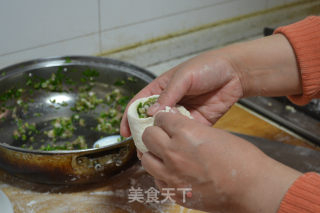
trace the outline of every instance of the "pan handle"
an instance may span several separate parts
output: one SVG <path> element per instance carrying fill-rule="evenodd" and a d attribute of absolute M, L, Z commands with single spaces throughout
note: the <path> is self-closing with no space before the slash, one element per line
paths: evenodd
<path fill-rule="evenodd" d="M 131 159 L 135 152 L 135 147 L 133 143 L 132 139 L 133 138 L 129 139 L 122 142 L 111 147 L 106 147 L 99 149 L 95 150 L 91 153 L 82 155 L 73 156 L 72 163 L 72 167 L 76 172 L 80 174 L 87 173 L 88 170 L 91 170 L 93 172 L 100 172 L 109 169 L 113 169 L 117 167 L 121 167 L 125 165 L 127 161 Z"/>

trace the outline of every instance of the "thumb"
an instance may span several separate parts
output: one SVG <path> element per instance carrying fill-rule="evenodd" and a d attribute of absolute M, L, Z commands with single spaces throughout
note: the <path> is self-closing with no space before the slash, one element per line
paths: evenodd
<path fill-rule="evenodd" d="M 190 78 L 187 76 L 179 76 L 176 74 L 180 72 L 176 72 L 172 77 L 167 86 L 162 92 L 159 97 L 156 103 L 154 104 L 149 108 L 147 113 L 150 115 L 153 115 L 159 111 L 165 109 L 166 106 L 174 107 L 186 94 L 190 88 L 191 82 Z"/>

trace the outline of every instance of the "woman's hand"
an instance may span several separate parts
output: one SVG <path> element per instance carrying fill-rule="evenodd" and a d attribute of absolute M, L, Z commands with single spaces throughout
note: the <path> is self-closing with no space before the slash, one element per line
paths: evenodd
<path fill-rule="evenodd" d="M 157 103 L 149 108 L 148 114 L 152 115 L 166 106 L 174 106 L 178 103 L 187 108 L 195 119 L 203 124 L 210 125 L 214 124 L 243 94 L 241 84 L 238 76 L 232 65 L 227 58 L 223 58 L 220 56 L 215 57 L 216 52 L 207 52 L 185 62 L 170 70 L 157 78 L 135 96 L 128 104 L 121 122 L 120 131 L 121 135 L 127 137 L 131 135 L 127 118 L 127 113 L 128 107 L 136 99 L 157 94 L 161 94 Z M 142 153 L 137 149 L 138 158 L 141 159 Z"/>
<path fill-rule="evenodd" d="M 149 151 L 141 157 L 141 161 L 144 168 L 154 177 L 159 188 L 192 188 L 192 198 L 186 198 L 186 202 L 183 204 L 183 194 L 176 191 L 175 199 L 177 203 L 187 207 L 212 212 L 216 211 L 221 212 L 244 212 L 248 213 L 253 212 L 276 212 L 282 198 L 291 184 L 300 174 L 300 173 L 268 157 L 253 145 L 239 138 L 221 130 L 212 128 L 190 119 L 177 113 L 170 113 L 160 112 L 155 117 L 155 126 L 148 127 L 143 134 L 143 140 Z"/>
<path fill-rule="evenodd" d="M 287 39 L 282 35 L 274 35 L 267 37 L 251 41 L 231 45 L 217 50 L 209 51 L 187 61 L 170 70 L 157 78 L 134 97 L 128 105 L 138 98 L 144 97 L 156 94 L 160 94 L 158 103 L 149 108 L 148 112 L 151 116 L 166 106 L 174 106 L 178 102 L 190 110 L 193 117 L 202 123 L 210 125 L 217 121 L 238 99 L 244 96 L 253 96 L 257 95 L 270 96 L 297 95 L 301 93 L 301 82 L 294 52 Z M 120 130 L 121 134 L 126 137 L 130 136 L 130 130 L 128 124 L 126 112 L 123 117 Z"/>
<path fill-rule="evenodd" d="M 207 52 L 185 62 L 170 70 L 157 78 L 135 96 L 128 105 L 128 106 L 135 100 L 142 97 L 150 96 L 156 94 L 160 94 L 158 102 L 147 111 L 151 115 L 167 106 L 174 106 L 178 103 L 187 108 L 195 119 L 207 125 L 211 125 L 227 111 L 243 94 L 239 77 L 227 57 L 215 56 L 217 52 Z M 130 136 L 130 131 L 127 119 L 127 108 L 122 119 L 120 129 L 121 135 L 126 137 Z"/>
<path fill-rule="evenodd" d="M 186 107 L 191 113 L 195 120 L 207 125 L 212 125 L 241 97 L 258 95 L 269 96 L 293 95 L 300 94 L 302 90 L 301 85 L 300 77 L 294 53 L 287 39 L 282 35 L 274 35 L 260 39 L 231 45 L 217 50 L 209 51 L 183 63 L 163 74 L 138 93 L 131 101 L 128 106 L 136 99 L 156 94 L 161 94 L 157 103 L 149 108 L 148 112 L 151 116 L 166 106 L 173 106 L 178 103 Z M 126 137 L 130 136 L 130 131 L 127 119 L 127 108 L 121 122 L 120 131 L 121 135 Z M 138 157 L 141 158 L 141 154 L 138 150 Z"/>

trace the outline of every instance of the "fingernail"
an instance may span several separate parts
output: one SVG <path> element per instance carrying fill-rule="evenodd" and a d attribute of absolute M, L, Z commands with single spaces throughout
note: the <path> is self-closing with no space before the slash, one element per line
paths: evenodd
<path fill-rule="evenodd" d="M 142 155 L 138 154 L 137 155 L 138 158 L 141 162 Z"/>
<path fill-rule="evenodd" d="M 154 114 L 159 110 L 160 106 L 160 104 L 158 103 L 156 103 L 151 106 L 150 107 L 147 112 L 149 115 L 153 115 Z"/>

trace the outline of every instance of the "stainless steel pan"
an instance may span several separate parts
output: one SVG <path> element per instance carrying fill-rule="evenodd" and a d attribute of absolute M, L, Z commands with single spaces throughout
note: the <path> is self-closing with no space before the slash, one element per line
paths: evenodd
<path fill-rule="evenodd" d="M 21 147 L 21 143 L 16 142 L 11 136 L 16 124 L 9 119 L 4 118 L 0 123 L 0 168 L 14 175 L 36 182 L 55 184 L 74 184 L 95 182 L 103 180 L 133 164 L 136 160 L 135 148 L 131 138 L 102 148 L 66 151 L 47 151 L 29 150 Z M 111 90 L 109 86 L 122 79 L 126 79 L 132 77 L 136 78 L 135 82 L 124 85 L 119 89 L 125 94 L 135 94 L 141 89 L 153 80 L 156 77 L 148 71 L 127 63 L 111 59 L 98 57 L 76 56 L 46 58 L 25 62 L 5 68 L 0 71 L 0 93 L 12 87 L 21 88 L 25 87 L 26 78 L 30 75 L 35 75 L 45 77 L 49 76 L 58 69 L 63 69 L 67 76 L 75 81 L 81 81 L 81 77 L 80 73 L 88 68 L 96 70 L 100 73 L 96 81 L 94 90 L 96 94 L 102 95 Z M 50 107 L 49 99 L 61 95 L 63 100 L 67 100 L 69 104 L 73 104 L 78 95 L 77 92 L 69 93 L 62 93 L 37 91 L 33 94 L 33 103 L 30 103 L 27 112 L 21 113 L 22 108 L 16 111 L 25 120 L 31 123 L 35 123 L 40 127 L 40 131 L 45 131 L 47 123 L 55 118 L 63 116 L 71 116 L 72 112 L 68 107 L 54 108 Z M 93 123 L 92 113 L 84 114 L 87 125 L 85 128 L 79 128 L 74 132 L 75 136 L 80 134 L 85 136 L 89 147 L 101 136 L 88 127 Z M 42 138 L 36 138 L 33 143 L 36 148 L 40 143 L 44 144 L 49 143 Z M 98 113 L 106 109 L 99 107 L 94 110 Z M 41 114 L 41 116 L 32 116 L 36 113 Z M 6 116 L 6 113 L 2 113 L 1 116 Z"/>

